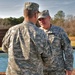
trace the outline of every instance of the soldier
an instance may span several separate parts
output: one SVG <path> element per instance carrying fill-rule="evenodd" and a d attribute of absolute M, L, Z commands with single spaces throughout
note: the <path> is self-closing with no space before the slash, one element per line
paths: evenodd
<path fill-rule="evenodd" d="M 43 10 L 45 11 L 40 12 L 38 16 L 38 21 L 41 27 L 39 28 L 43 30 L 44 30 L 44 31 L 47 35 L 50 42 L 51 42 L 51 46 L 52 56 L 50 58 L 50 64 L 47 68 L 46 66 L 44 70 L 44 75 L 71 75 L 73 68 L 73 53 L 72 55 L 73 51 L 73 50 L 70 44 L 70 41 L 67 35 L 64 30 L 60 27 L 52 25 L 50 22 L 51 18 L 49 14 L 49 11 L 47 10 Z"/>
<path fill-rule="evenodd" d="M 42 30 L 41 30 L 37 27 L 35 25 L 36 22 L 38 17 L 38 11 L 39 5 L 36 3 L 30 2 L 26 2 L 24 8 L 24 22 L 20 24 L 14 26 L 9 29 L 3 39 L 2 44 L 2 50 L 8 53 L 8 66 L 6 71 L 6 75 L 43 75 L 43 66 L 42 62 L 44 61 L 44 57 L 47 61 L 48 59 L 49 54 L 50 56 L 50 43 L 48 41 L 46 36 Z"/>

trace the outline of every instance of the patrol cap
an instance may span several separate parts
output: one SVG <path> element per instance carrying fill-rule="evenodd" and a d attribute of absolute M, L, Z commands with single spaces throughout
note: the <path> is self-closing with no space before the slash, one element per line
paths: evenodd
<path fill-rule="evenodd" d="M 51 15 L 49 15 L 49 11 L 48 10 L 44 10 L 38 14 L 38 20 L 41 18 L 46 18 L 46 17 Z"/>
<path fill-rule="evenodd" d="M 39 5 L 37 3 L 31 2 L 26 2 L 24 6 L 24 9 L 26 9 L 34 11 L 39 11 Z"/>

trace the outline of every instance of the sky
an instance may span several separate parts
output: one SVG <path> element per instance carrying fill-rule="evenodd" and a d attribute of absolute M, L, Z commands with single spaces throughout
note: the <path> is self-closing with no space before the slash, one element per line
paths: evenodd
<path fill-rule="evenodd" d="M 0 18 L 14 17 L 18 18 L 22 16 L 23 16 L 23 10 L 25 1 L 26 2 L 34 2 L 38 3 L 40 7 L 39 8 L 40 11 L 45 10 L 49 10 L 49 12 L 51 16 L 51 17 L 55 17 L 54 16 L 58 11 L 62 10 L 65 14 L 66 15 L 71 15 L 75 16 L 75 0 L 0 0 Z"/>

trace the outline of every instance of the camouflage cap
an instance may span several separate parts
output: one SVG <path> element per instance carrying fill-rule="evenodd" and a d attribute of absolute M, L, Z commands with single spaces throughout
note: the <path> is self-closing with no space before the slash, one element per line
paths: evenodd
<path fill-rule="evenodd" d="M 37 3 L 31 2 L 26 2 L 24 6 L 24 9 L 26 9 L 34 11 L 39 11 L 39 5 Z"/>
<path fill-rule="evenodd" d="M 44 10 L 38 14 L 38 19 L 42 18 L 46 18 L 46 17 L 51 15 L 49 15 L 49 11 L 48 10 Z"/>

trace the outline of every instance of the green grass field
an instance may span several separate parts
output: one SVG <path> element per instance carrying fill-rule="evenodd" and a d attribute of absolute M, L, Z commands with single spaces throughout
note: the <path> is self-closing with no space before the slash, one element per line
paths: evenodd
<path fill-rule="evenodd" d="M 71 37 L 68 38 L 71 40 L 71 44 L 74 48 L 75 46 L 75 36 L 73 36 Z"/>
<path fill-rule="evenodd" d="M 74 48 L 75 46 L 75 41 L 71 41 L 71 44 Z"/>

